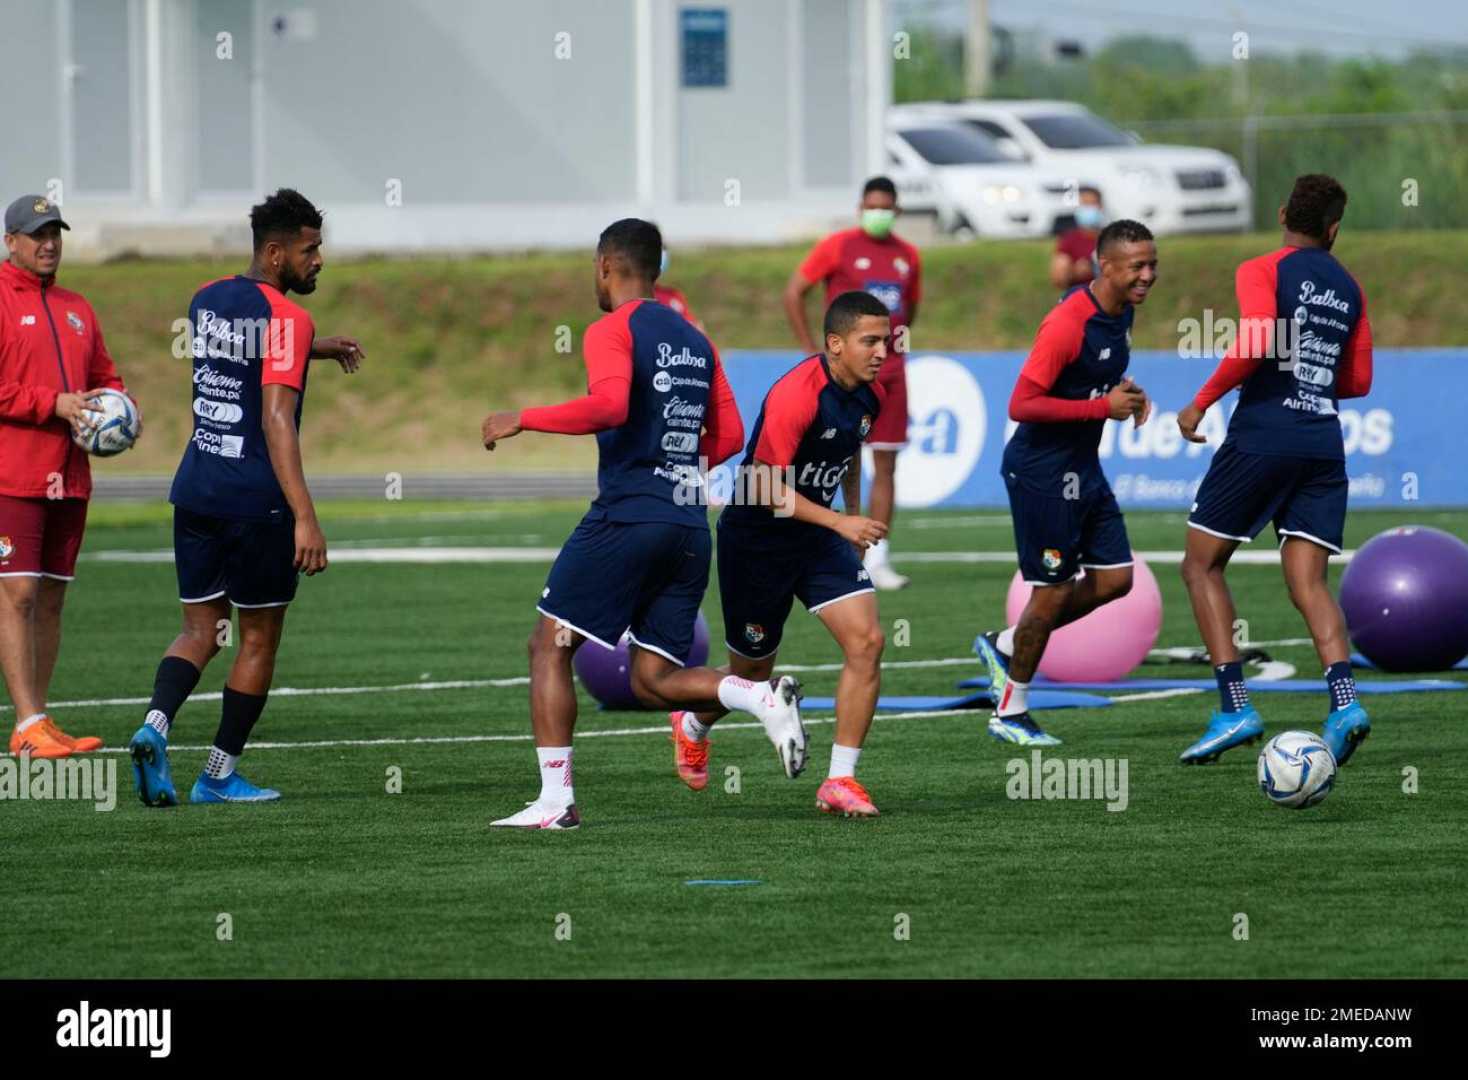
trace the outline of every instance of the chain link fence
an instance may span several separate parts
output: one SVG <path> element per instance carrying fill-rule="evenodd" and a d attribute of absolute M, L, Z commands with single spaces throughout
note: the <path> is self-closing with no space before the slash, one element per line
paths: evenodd
<path fill-rule="evenodd" d="M 1296 116 L 1250 116 L 1240 119 L 1205 119 L 1122 123 L 1149 142 L 1209 146 L 1233 155 L 1253 187 L 1255 228 L 1269 229 L 1296 176 L 1317 171 L 1333 175 L 1347 188 L 1350 198 L 1347 220 L 1352 228 L 1407 229 L 1468 228 L 1468 111 Z"/>

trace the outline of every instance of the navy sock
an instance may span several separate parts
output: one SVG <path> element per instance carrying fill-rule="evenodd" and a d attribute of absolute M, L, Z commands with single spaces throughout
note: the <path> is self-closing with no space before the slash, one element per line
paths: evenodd
<path fill-rule="evenodd" d="M 1340 710 L 1356 702 L 1357 694 L 1351 666 L 1348 660 L 1331 664 L 1325 673 L 1331 702 L 1332 711 Z"/>
<path fill-rule="evenodd" d="M 1225 713 L 1240 712 L 1249 705 L 1249 699 L 1243 676 L 1242 663 L 1235 661 L 1215 666 L 1214 670 L 1220 694 L 1221 711 Z"/>
<path fill-rule="evenodd" d="M 153 692 L 148 708 L 149 721 L 165 735 L 182 705 L 194 690 L 201 676 L 201 671 L 190 662 L 180 657 L 166 656 L 161 662 L 157 670 Z M 152 713 L 161 713 L 166 720 L 156 723 Z"/>
<path fill-rule="evenodd" d="M 253 695 L 240 692 L 226 686 L 223 695 L 221 722 L 213 745 L 226 753 L 237 757 L 242 755 L 246 741 L 264 709 L 268 695 Z"/>

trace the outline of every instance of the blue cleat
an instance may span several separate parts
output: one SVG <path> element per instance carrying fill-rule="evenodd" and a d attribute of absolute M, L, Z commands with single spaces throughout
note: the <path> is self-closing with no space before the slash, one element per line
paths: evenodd
<path fill-rule="evenodd" d="M 1358 745 L 1369 735 L 1371 728 L 1369 718 L 1364 708 L 1358 701 L 1330 713 L 1323 726 L 1322 737 L 1335 759 L 1337 766 L 1343 766 L 1354 753 Z"/>
<path fill-rule="evenodd" d="M 998 632 L 991 631 L 978 636 L 973 643 L 973 650 L 987 665 L 991 695 L 997 703 L 1007 681 L 1009 662 L 998 647 Z"/>
<path fill-rule="evenodd" d="M 190 795 L 190 803 L 260 802 L 277 800 L 281 797 L 279 791 L 255 786 L 236 772 L 219 781 L 202 774 L 195 783 Z"/>
<path fill-rule="evenodd" d="M 988 720 L 988 733 L 998 741 L 1025 746 L 1041 747 L 1061 745 L 1061 740 L 1044 732 L 1033 720 L 1028 712 L 1002 718 L 995 715 Z"/>
<path fill-rule="evenodd" d="M 1223 752 L 1240 745 L 1257 742 L 1263 736 L 1264 728 L 1262 718 L 1251 705 L 1240 711 L 1228 713 L 1214 711 L 1211 715 L 1209 725 L 1203 737 L 1183 751 L 1179 759 L 1182 764 L 1207 764 L 1216 761 Z"/>
<path fill-rule="evenodd" d="M 145 805 L 153 807 L 167 807 L 177 805 L 178 800 L 171 776 L 171 771 L 167 755 L 167 740 L 154 728 L 145 724 L 134 735 L 128 744 L 128 751 L 132 759 L 135 780 L 139 797 Z"/>

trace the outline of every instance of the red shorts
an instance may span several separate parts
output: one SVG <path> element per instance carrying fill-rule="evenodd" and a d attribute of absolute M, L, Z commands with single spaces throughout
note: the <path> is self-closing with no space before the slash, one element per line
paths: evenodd
<path fill-rule="evenodd" d="M 864 445 L 875 450 L 899 450 L 907 444 L 908 419 L 908 405 L 905 369 L 905 356 L 897 353 L 889 353 L 880 370 L 877 381 L 886 391 L 886 397 Z"/>
<path fill-rule="evenodd" d="M 42 498 L 17 498 L 0 495 L 0 577 L 16 576 L 43 577 L 67 581 L 72 580 L 85 529 L 88 504 L 86 499 L 72 498 L 54 500 Z"/>

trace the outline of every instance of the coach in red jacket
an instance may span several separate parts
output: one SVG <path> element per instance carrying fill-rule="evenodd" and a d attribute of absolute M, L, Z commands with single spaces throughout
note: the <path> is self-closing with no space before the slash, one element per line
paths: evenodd
<path fill-rule="evenodd" d="M 16 726 L 9 743 L 10 752 L 54 759 L 101 746 L 100 739 L 68 737 L 47 718 L 45 702 L 59 649 L 61 616 L 66 584 L 72 580 L 85 525 L 91 482 L 88 455 L 71 441 L 73 430 L 92 415 L 86 402 L 102 388 L 124 389 L 91 307 L 84 298 L 55 284 L 62 253 L 62 229 L 69 229 L 55 205 L 44 197 L 27 195 L 10 204 L 3 218 L 8 261 L 0 265 L 0 668 L 15 709 Z"/>

